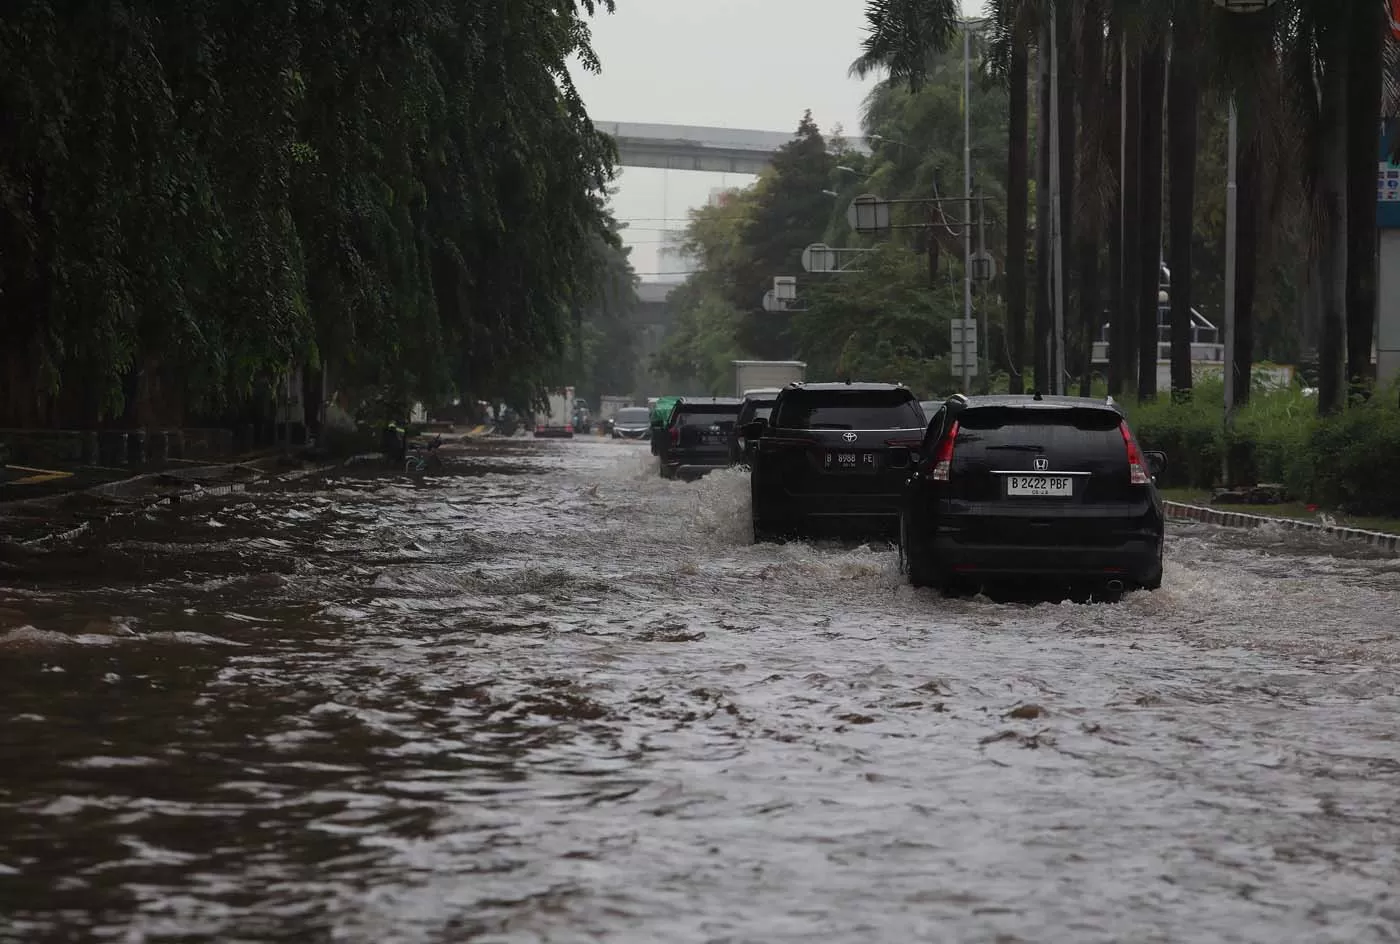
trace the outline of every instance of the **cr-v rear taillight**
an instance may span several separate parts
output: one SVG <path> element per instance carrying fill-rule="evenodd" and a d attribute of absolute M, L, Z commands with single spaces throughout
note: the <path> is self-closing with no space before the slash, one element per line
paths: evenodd
<path fill-rule="evenodd" d="M 1125 420 L 1120 425 L 1120 431 L 1125 445 L 1130 475 L 1130 483 L 1134 485 L 1147 485 L 1151 483 L 1151 477 L 1145 460 Z"/>
<path fill-rule="evenodd" d="M 678 445 L 680 438 L 680 425 L 676 425 L 669 428 L 670 442 L 674 445 Z"/>
<path fill-rule="evenodd" d="M 936 453 L 931 478 L 936 481 L 949 481 L 956 439 L 959 432 L 959 424 L 955 421 L 951 425 L 946 436 L 941 440 Z"/>

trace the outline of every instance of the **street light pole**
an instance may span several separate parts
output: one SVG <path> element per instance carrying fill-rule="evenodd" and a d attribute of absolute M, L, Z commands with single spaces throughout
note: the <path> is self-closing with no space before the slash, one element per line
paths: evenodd
<path fill-rule="evenodd" d="M 972 304 L 972 270 L 971 195 L 972 183 L 970 136 L 970 21 L 964 19 L 963 71 L 964 153 L 965 214 L 964 233 L 965 268 L 964 279 L 964 313 L 962 337 L 962 387 L 964 393 L 970 393 L 970 364 L 969 337 L 973 321 Z"/>
<path fill-rule="evenodd" d="M 1230 433 L 1236 403 L 1235 350 L 1236 340 L 1235 311 L 1237 248 L 1237 203 L 1238 119 L 1236 99 L 1232 94 L 1229 102 L 1228 132 L 1224 296 L 1224 346 L 1223 357 L 1224 405 L 1223 418 L 1226 448 L 1223 453 L 1223 479 L 1225 486 L 1231 484 L 1229 451 Z"/>

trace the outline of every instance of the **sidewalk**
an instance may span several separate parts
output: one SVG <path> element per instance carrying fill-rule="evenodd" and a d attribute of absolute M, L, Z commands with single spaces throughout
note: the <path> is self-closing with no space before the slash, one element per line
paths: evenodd
<path fill-rule="evenodd" d="M 268 450 L 221 463 L 201 462 L 168 462 L 143 469 L 124 469 L 90 466 L 43 470 L 20 466 L 0 466 L 0 542 L 40 545 L 80 534 L 93 524 L 157 506 L 220 496 L 243 490 L 257 481 L 294 479 L 339 464 L 332 460 L 308 460 Z"/>

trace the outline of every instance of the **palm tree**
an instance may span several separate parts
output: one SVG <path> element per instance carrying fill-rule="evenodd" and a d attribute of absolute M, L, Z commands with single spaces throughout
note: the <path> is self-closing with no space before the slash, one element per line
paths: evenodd
<path fill-rule="evenodd" d="M 1081 60 L 1078 75 L 1079 120 L 1078 201 L 1079 217 L 1076 221 L 1081 333 L 1081 352 L 1080 395 L 1089 396 L 1092 388 L 1092 347 L 1101 323 L 1103 308 L 1100 274 L 1100 244 L 1107 216 L 1106 193 L 1117 179 L 1111 170 L 1115 157 L 1108 148 L 1119 119 L 1117 113 L 1105 108 L 1109 87 L 1104 69 L 1106 34 L 1104 0 L 1085 0 L 1080 15 L 1080 44 Z"/>
<path fill-rule="evenodd" d="M 1189 398 L 1192 383 L 1191 340 L 1194 212 L 1199 86 L 1197 76 L 1199 58 L 1197 53 L 1199 20 L 1196 0 L 1182 0 L 1176 4 L 1173 16 L 1168 85 L 1167 141 L 1169 182 L 1169 236 L 1171 324 L 1171 386 L 1174 399 Z"/>
<path fill-rule="evenodd" d="M 1387 23 L 1385 5 L 1374 0 L 1351 5 L 1351 21 L 1348 25 L 1347 92 L 1347 248 L 1346 297 L 1347 375 L 1353 395 L 1364 395 L 1374 376 L 1371 359 L 1377 300 L 1377 234 L 1374 205 L 1376 199 L 1373 171 L 1376 160 L 1376 133 L 1382 109 L 1384 50 Z"/>
<path fill-rule="evenodd" d="M 868 32 L 862 44 L 863 52 L 850 70 L 861 78 L 880 68 L 887 69 L 892 78 L 908 82 L 912 90 L 921 84 L 929 69 L 932 55 L 946 50 L 958 33 L 960 14 L 958 0 L 867 0 L 866 13 Z"/>
<path fill-rule="evenodd" d="M 1161 252 L 1163 141 L 1163 100 L 1165 77 L 1165 53 L 1159 30 L 1150 22 L 1143 38 L 1143 46 L 1140 56 L 1140 83 L 1139 98 L 1141 138 L 1139 172 L 1140 227 L 1138 301 L 1139 333 L 1138 398 L 1144 400 L 1155 398 L 1157 392 L 1158 324 Z"/>
<path fill-rule="evenodd" d="M 1028 218 L 1029 150 L 1029 32 L 1024 9 L 1019 5 L 1002 4 L 995 18 L 998 40 L 1005 36 L 1008 61 L 1007 77 L 1009 90 L 1009 129 L 1007 182 L 1006 313 L 1010 353 L 1009 389 L 1013 393 L 1024 393 L 1027 244 Z M 1000 18 L 1009 14 L 1009 22 Z"/>

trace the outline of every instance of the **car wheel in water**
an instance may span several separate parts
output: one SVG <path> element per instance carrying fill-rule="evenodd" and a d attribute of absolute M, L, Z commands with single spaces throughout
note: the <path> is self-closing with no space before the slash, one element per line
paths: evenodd
<path fill-rule="evenodd" d="M 938 582 L 934 574 L 933 563 L 927 550 L 920 542 L 916 541 L 909 525 L 907 514 L 900 515 L 900 552 L 901 566 L 907 577 L 909 584 L 917 588 L 934 587 Z"/>

